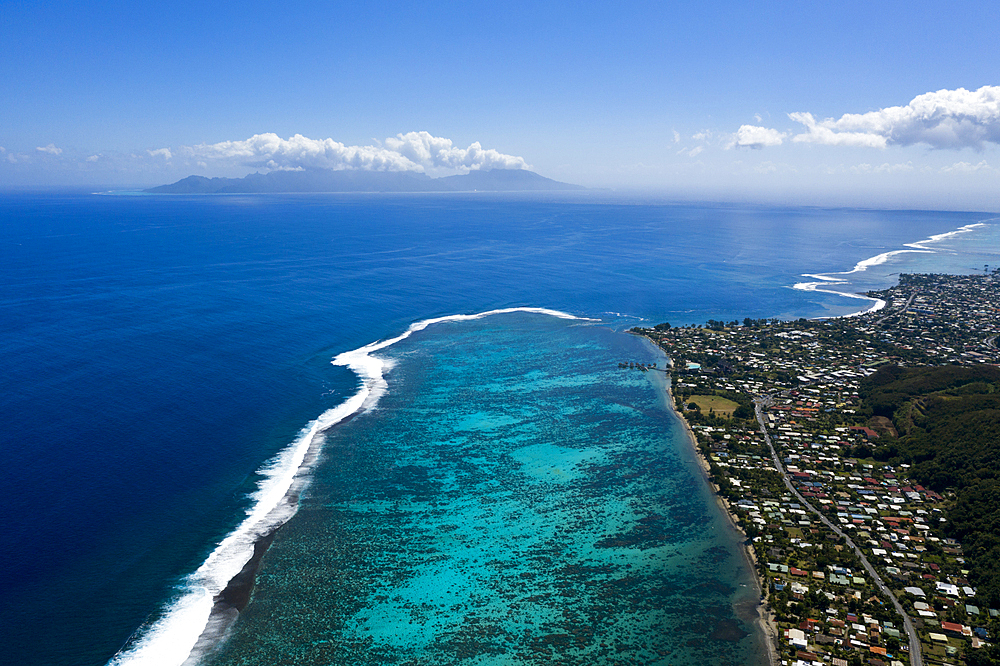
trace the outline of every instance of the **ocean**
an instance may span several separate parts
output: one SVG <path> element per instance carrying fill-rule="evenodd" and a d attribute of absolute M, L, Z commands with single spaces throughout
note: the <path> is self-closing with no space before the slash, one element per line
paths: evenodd
<path fill-rule="evenodd" d="M 622 371 L 619 361 L 665 362 L 657 351 L 624 331 L 641 323 L 843 316 L 880 305 L 855 293 L 891 285 L 899 272 L 973 273 L 998 264 L 1000 226 L 990 214 L 673 203 L 606 193 L 559 194 L 157 196 L 66 193 L 0 194 L 0 360 L 4 369 L 0 463 L 7 538 L 0 559 L 6 582 L 0 612 L 6 662 L 18 664 L 181 664 L 189 657 L 208 663 L 439 664 L 568 663 L 762 663 L 760 635 L 753 623 L 754 579 L 734 532 L 709 491 L 680 423 L 666 402 L 663 373 Z M 214 626 L 227 640 L 201 640 L 214 594 L 245 564 L 258 535 L 282 524 L 262 563 L 254 599 L 233 623 Z"/>

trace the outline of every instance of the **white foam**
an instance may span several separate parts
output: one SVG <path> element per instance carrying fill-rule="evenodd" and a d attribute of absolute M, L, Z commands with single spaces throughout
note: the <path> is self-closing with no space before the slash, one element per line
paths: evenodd
<path fill-rule="evenodd" d="M 197 663 L 201 656 L 196 646 L 209 624 L 215 598 L 252 557 L 255 542 L 291 518 L 297 510 L 297 496 L 308 480 L 308 474 L 323 443 L 323 433 L 331 427 L 356 413 L 374 408 L 388 387 L 383 374 L 391 368 L 393 362 L 372 355 L 435 323 L 473 320 L 492 315 L 519 312 L 538 313 L 565 319 L 599 320 L 581 318 L 559 311 L 541 308 L 514 307 L 467 315 L 453 315 L 424 320 L 412 324 L 402 335 L 339 354 L 331 363 L 346 366 L 357 374 L 362 384 L 358 391 L 342 403 L 326 411 L 303 428 L 293 442 L 259 470 L 262 479 L 252 497 L 253 501 L 240 525 L 221 541 L 200 567 L 183 582 L 179 598 L 170 604 L 161 618 L 138 633 L 139 637 L 111 659 L 108 666 L 182 666 Z"/>
<path fill-rule="evenodd" d="M 963 234 L 978 228 L 987 226 L 985 221 L 963 226 L 956 230 L 931 236 L 927 239 L 913 243 L 904 244 L 905 246 L 925 250 L 930 249 L 925 247 L 926 244 L 937 242 Z"/>
<path fill-rule="evenodd" d="M 987 225 L 985 221 L 965 225 L 953 231 L 933 235 L 926 239 L 911 243 L 905 243 L 904 246 L 912 249 L 888 251 L 860 261 L 849 271 L 826 274 L 802 274 L 802 277 L 811 278 L 815 281 L 795 283 L 793 289 L 804 291 L 821 292 L 851 298 L 868 300 L 873 302 L 873 306 L 867 309 L 842 316 L 851 317 L 877 311 L 885 307 L 886 303 L 884 300 L 863 295 L 823 288 L 838 284 L 849 284 L 849 280 L 838 276 L 846 276 L 867 271 L 871 267 L 881 265 L 898 255 L 910 253 L 935 253 L 939 251 L 926 246 L 945 240 Z"/>

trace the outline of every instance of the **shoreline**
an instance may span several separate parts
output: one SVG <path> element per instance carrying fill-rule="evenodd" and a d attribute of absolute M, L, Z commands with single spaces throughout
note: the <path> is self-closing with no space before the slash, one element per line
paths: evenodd
<path fill-rule="evenodd" d="M 950 231 L 932 235 L 925 239 L 903 244 L 904 249 L 890 250 L 859 261 L 851 270 L 825 273 L 805 273 L 800 276 L 814 280 L 810 282 L 799 282 L 792 285 L 792 289 L 808 292 L 817 292 L 849 298 L 873 301 L 873 305 L 867 309 L 846 314 L 827 317 L 817 317 L 817 319 L 832 319 L 842 317 L 854 317 L 879 311 L 888 305 L 884 300 L 872 297 L 863 292 L 844 291 L 825 287 L 836 285 L 849 285 L 850 281 L 847 276 L 865 272 L 870 268 L 883 265 L 898 256 L 906 254 L 936 254 L 940 251 L 928 245 L 985 227 L 998 218 L 986 218 Z"/>
<path fill-rule="evenodd" d="M 718 486 L 710 479 L 710 465 L 700 448 L 695 434 L 689 422 L 677 408 L 672 391 L 669 370 L 674 365 L 673 360 L 662 348 L 645 335 L 641 336 L 669 362 L 665 369 L 665 382 L 663 387 L 670 409 L 682 425 L 704 480 L 710 489 L 730 528 L 736 533 L 742 536 L 740 550 L 753 575 L 756 595 L 752 611 L 752 623 L 757 629 L 767 651 L 769 665 L 776 666 L 780 663 L 775 645 L 780 637 L 773 615 L 767 608 L 769 596 L 766 582 L 758 572 L 759 564 L 755 553 L 744 530 L 737 523 L 730 509 L 729 502 L 718 493 Z M 742 609 L 738 606 L 750 604 L 733 604 L 738 617 L 743 615 L 747 609 Z"/>
<path fill-rule="evenodd" d="M 689 442 L 693 449 L 704 479 L 708 485 L 730 528 L 742 537 L 740 550 L 746 562 L 752 571 L 756 590 L 756 600 L 753 611 L 753 621 L 761 635 L 768 653 L 768 662 L 773 666 L 778 666 L 779 660 L 775 645 L 780 637 L 773 615 L 767 608 L 769 596 L 766 580 L 759 574 L 759 564 L 754 549 L 742 527 L 737 523 L 728 501 L 719 494 L 719 487 L 710 479 L 710 464 L 699 447 L 696 435 L 687 420 L 673 405 L 674 412 L 683 425 Z M 668 389 L 668 394 L 673 403 L 672 392 Z"/>

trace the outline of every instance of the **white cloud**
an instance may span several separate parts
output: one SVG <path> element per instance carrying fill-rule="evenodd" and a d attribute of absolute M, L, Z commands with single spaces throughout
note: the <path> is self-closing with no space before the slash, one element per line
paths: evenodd
<path fill-rule="evenodd" d="M 88 162 L 94 162 L 98 161 L 99 157 L 99 155 L 92 155 L 86 158 L 87 163 Z"/>
<path fill-rule="evenodd" d="M 949 166 L 943 167 L 939 170 L 943 173 L 954 172 L 971 173 L 981 171 L 989 171 L 996 170 L 992 167 L 984 160 L 974 165 L 968 162 L 961 161 Z"/>
<path fill-rule="evenodd" d="M 707 141 L 711 139 L 713 135 L 711 130 L 706 130 L 692 135 L 692 139 L 699 141 Z"/>
<path fill-rule="evenodd" d="M 889 173 L 910 172 L 915 169 L 911 162 L 906 163 L 900 163 L 894 164 L 884 163 L 881 165 L 875 166 L 865 163 L 857 165 L 851 167 L 851 171 L 857 173 Z"/>
<path fill-rule="evenodd" d="M 679 132 L 675 130 L 673 130 L 673 139 L 674 143 L 679 143 L 681 139 L 681 136 Z"/>
<path fill-rule="evenodd" d="M 271 159 L 265 166 L 269 169 L 275 171 L 291 171 L 300 172 L 305 170 L 304 167 L 298 166 L 286 166 L 278 163 Z"/>
<path fill-rule="evenodd" d="M 348 169 L 382 171 L 423 171 L 428 168 L 439 168 L 466 171 L 481 169 L 520 169 L 528 166 L 522 157 L 504 154 L 492 149 L 483 149 L 478 141 L 465 148 L 455 147 L 450 139 L 434 136 L 427 132 L 412 132 L 387 139 L 383 145 L 349 146 L 331 139 L 313 139 L 297 134 L 286 140 L 273 133 L 258 134 L 245 140 L 231 141 L 180 148 L 175 152 L 204 162 L 215 161 L 235 162 L 243 165 L 263 167 L 274 170 L 298 170 L 307 168 Z"/>
<path fill-rule="evenodd" d="M 172 154 L 170 148 L 160 148 L 162 149 L 151 150 L 147 150 L 147 153 L 152 157 L 161 156 L 165 158 L 163 159 L 169 160 L 172 158 Z"/>
<path fill-rule="evenodd" d="M 738 130 L 732 140 L 727 146 L 727 148 L 740 147 L 755 149 L 780 145 L 783 143 L 783 139 L 788 135 L 773 129 L 759 126 L 749 125 L 742 125 Z"/>
<path fill-rule="evenodd" d="M 983 148 L 986 143 L 1000 143 L 1000 86 L 984 86 L 975 91 L 969 91 L 963 88 L 930 92 L 917 96 L 905 106 L 890 107 L 862 114 L 846 114 L 838 119 L 817 120 L 809 113 L 790 113 L 790 119 L 806 126 L 806 132 L 795 136 L 794 141 L 824 144 L 883 148 L 889 145 L 907 146 L 921 143 L 939 149 Z"/>
<path fill-rule="evenodd" d="M 6 148 L 2 146 L 0 146 L 0 154 L 5 153 L 6 153 Z"/>
<path fill-rule="evenodd" d="M 426 131 L 399 134 L 394 138 L 387 138 L 384 143 L 386 149 L 397 153 L 422 166 L 468 170 L 497 168 L 502 169 L 521 169 L 527 166 L 523 158 L 504 154 L 492 149 L 484 150 L 479 142 L 474 142 L 466 149 L 456 148 L 450 139 L 435 137 Z"/>
<path fill-rule="evenodd" d="M 763 122 L 763 118 L 762 117 L 759 113 L 754 113 L 754 117 L 757 123 L 759 123 Z"/>
<path fill-rule="evenodd" d="M 797 173 L 798 170 L 794 167 L 785 163 L 776 163 L 769 161 L 764 161 L 754 166 L 754 171 L 761 174 L 766 174 L 779 172 L 784 173 Z"/>
<path fill-rule="evenodd" d="M 56 147 L 52 142 L 46 146 L 42 147 L 37 147 L 36 151 L 54 155 L 59 155 L 63 152 L 61 148 Z"/>
<path fill-rule="evenodd" d="M 788 114 L 791 119 L 807 126 L 807 133 L 795 135 L 792 140 L 798 142 L 818 143 L 826 145 L 885 148 L 887 142 L 886 138 L 876 134 L 860 132 L 837 132 L 826 125 L 833 120 L 817 122 L 810 113 L 803 112 Z"/>
<path fill-rule="evenodd" d="M 705 150 L 703 146 L 698 146 L 686 152 L 687 156 L 691 157 L 695 157 Z"/>

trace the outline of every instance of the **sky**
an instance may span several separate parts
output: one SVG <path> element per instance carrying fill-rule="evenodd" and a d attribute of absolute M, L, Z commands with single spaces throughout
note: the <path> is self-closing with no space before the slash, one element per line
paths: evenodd
<path fill-rule="evenodd" d="M 595 187 L 657 192 L 677 198 L 782 201 L 801 203 L 1000 210 L 1000 14 L 992 2 L 783 2 L 478 2 L 379 3 L 373 8 L 354 2 L 296 3 L 44 2 L 0 0 L 0 187 L 99 186 L 127 187 L 163 184 L 192 174 L 235 177 L 273 169 L 351 168 L 423 171 L 435 177 L 480 168 L 528 168 L 554 179 Z"/>

